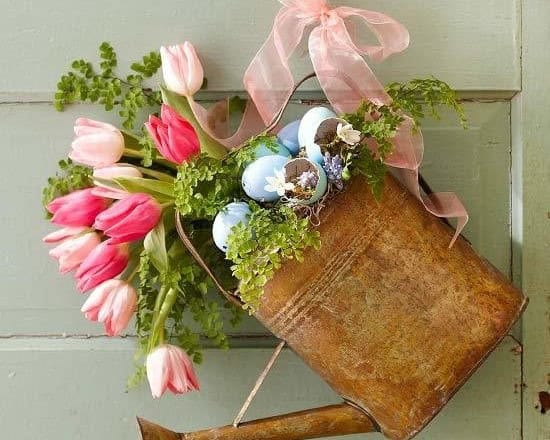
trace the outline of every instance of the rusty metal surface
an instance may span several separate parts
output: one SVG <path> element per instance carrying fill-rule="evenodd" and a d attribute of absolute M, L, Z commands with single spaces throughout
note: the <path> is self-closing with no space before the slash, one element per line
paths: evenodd
<path fill-rule="evenodd" d="M 232 425 L 189 433 L 178 434 L 142 419 L 138 419 L 140 431 L 143 440 L 298 440 L 319 438 L 329 436 L 374 432 L 376 429 L 371 420 L 362 412 L 347 404 L 341 404 L 308 410 L 244 423 L 236 427 Z"/>
<path fill-rule="evenodd" d="M 287 262 L 267 286 L 257 317 L 278 337 L 287 341 L 291 348 L 341 396 L 357 405 L 373 418 L 387 437 L 398 440 L 411 438 L 430 421 L 498 343 L 518 318 L 526 302 L 522 294 L 488 262 L 479 257 L 465 240 L 460 239 L 452 249 L 447 249 L 453 233 L 451 229 L 426 211 L 415 198 L 390 177 L 385 188 L 383 200 L 375 202 L 365 181 L 359 177 L 323 211 L 323 221 L 319 229 L 322 235 L 322 249 L 306 251 L 304 263 Z"/>
<path fill-rule="evenodd" d="M 376 430 L 371 420 L 359 410 L 345 404 L 335 405 L 258 420 L 242 424 L 237 428 L 229 426 L 185 434 L 181 434 L 181 440 L 296 440 L 311 439 L 329 436 L 374 432 Z"/>

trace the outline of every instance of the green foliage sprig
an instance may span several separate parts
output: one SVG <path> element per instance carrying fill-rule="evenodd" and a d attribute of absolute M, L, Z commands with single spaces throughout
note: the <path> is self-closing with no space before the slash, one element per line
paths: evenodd
<path fill-rule="evenodd" d="M 405 120 L 406 116 L 410 117 L 413 123 L 413 129 L 418 129 L 424 118 L 428 115 L 436 119 L 440 118 L 439 107 L 444 106 L 449 107 L 457 113 L 462 126 L 466 127 L 466 117 L 463 109 L 455 93 L 447 83 L 433 78 L 426 79 L 415 79 L 407 83 L 392 83 L 386 89 L 392 100 L 391 104 L 379 106 L 371 102 L 364 102 L 356 112 L 343 115 L 344 119 L 351 123 L 365 138 L 375 140 L 377 147 L 374 152 L 367 148 L 359 149 L 350 161 L 356 173 L 364 174 L 370 186 L 375 197 L 379 198 L 382 194 L 387 167 L 384 162 L 393 151 L 393 142 L 399 127 Z"/>
<path fill-rule="evenodd" d="M 118 108 L 118 113 L 123 119 L 123 126 L 130 131 L 134 128 L 137 116 L 140 110 L 147 107 L 158 108 L 162 101 L 160 91 L 156 91 L 144 86 L 144 80 L 153 76 L 157 72 L 161 65 L 160 55 L 156 52 L 151 52 L 143 57 L 141 61 L 132 63 L 130 68 L 134 73 L 128 75 L 124 78 L 116 75 L 116 70 L 118 63 L 117 56 L 112 46 L 104 41 L 99 48 L 99 69 L 94 68 L 92 62 L 82 59 L 76 60 L 71 63 L 71 70 L 60 78 L 55 95 L 54 105 L 57 110 L 62 111 L 67 104 L 82 102 L 99 103 L 108 111 Z"/>
<path fill-rule="evenodd" d="M 278 147 L 276 137 L 264 135 L 260 135 L 248 141 L 246 145 L 230 153 L 222 160 L 216 159 L 204 154 L 192 161 L 183 164 L 179 167 L 174 187 L 176 197 L 175 204 L 180 214 L 196 219 L 204 219 L 211 220 L 226 205 L 232 201 L 244 197 L 244 193 L 241 186 L 241 176 L 245 166 L 255 159 L 255 152 L 258 146 L 264 145 L 275 153 Z"/>
<path fill-rule="evenodd" d="M 399 110 L 411 116 L 417 126 L 420 126 L 422 120 L 428 115 L 435 119 L 440 119 L 439 107 L 443 106 L 452 109 L 457 115 L 462 126 L 467 128 L 467 119 L 463 108 L 454 90 L 445 82 L 432 77 L 423 79 L 414 79 L 406 83 L 391 83 L 386 88 L 387 93 L 392 97 L 394 110 Z"/>
<path fill-rule="evenodd" d="M 241 223 L 233 228 L 228 239 L 228 245 L 227 258 L 233 262 L 232 270 L 235 277 L 240 280 L 239 293 L 247 309 L 252 313 L 257 308 L 265 285 L 274 275 L 276 270 L 279 269 L 284 260 L 292 259 L 303 261 L 303 251 L 310 247 L 318 248 L 320 244 L 320 236 L 319 232 L 311 228 L 307 218 L 299 218 L 293 210 L 287 206 L 280 204 L 271 209 L 266 209 L 253 202 L 249 202 L 252 213 L 248 224 Z"/>
<path fill-rule="evenodd" d="M 175 204 L 181 215 L 196 219 L 212 219 L 226 204 L 243 195 L 241 188 L 237 162 L 233 160 L 225 162 L 202 154 L 199 158 L 183 164 L 179 167 L 174 187 L 176 197 Z"/>
<path fill-rule="evenodd" d="M 48 178 L 47 185 L 43 190 L 42 202 L 45 207 L 54 199 L 80 189 L 91 187 L 93 183 L 92 176 L 92 170 L 88 167 L 75 164 L 70 159 L 66 159 L 58 162 L 59 170 L 55 176 Z"/>

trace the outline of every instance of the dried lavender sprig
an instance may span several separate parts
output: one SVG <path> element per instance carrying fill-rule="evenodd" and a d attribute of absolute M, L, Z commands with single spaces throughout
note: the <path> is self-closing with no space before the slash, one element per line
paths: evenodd
<path fill-rule="evenodd" d="M 304 171 L 297 179 L 297 185 L 305 189 L 312 188 L 316 188 L 316 187 L 318 183 L 318 177 L 314 172 L 310 171 Z"/>

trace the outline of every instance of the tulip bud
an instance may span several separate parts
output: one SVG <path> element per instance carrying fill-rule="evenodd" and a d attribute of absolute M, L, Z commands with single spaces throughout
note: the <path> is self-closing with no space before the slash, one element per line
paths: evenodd
<path fill-rule="evenodd" d="M 104 198 L 95 196 L 90 188 L 75 191 L 65 196 L 57 198 L 48 204 L 47 210 L 53 214 L 52 223 L 69 227 L 88 227 L 93 224 L 97 215 L 107 208 L 109 202 Z"/>
<path fill-rule="evenodd" d="M 43 238 L 43 242 L 49 244 L 53 244 L 60 243 L 70 238 L 74 237 L 83 233 L 90 228 L 84 227 L 67 227 L 55 231 L 47 235 Z"/>
<path fill-rule="evenodd" d="M 180 45 L 161 47 L 160 52 L 162 64 L 162 69 L 164 81 L 168 90 L 183 96 L 190 97 L 200 90 L 204 80 L 204 74 L 202 65 L 192 44 L 186 41 L 184 44 Z"/>
<path fill-rule="evenodd" d="M 90 295 L 81 310 L 87 319 L 92 321 L 103 322 L 106 333 L 110 336 L 118 336 L 120 332 L 126 328 L 135 311 L 137 303 L 137 295 L 133 286 L 125 281 L 117 279 L 112 279 L 104 282 L 97 287 Z"/>
<path fill-rule="evenodd" d="M 101 186 L 96 187 L 92 188 L 92 193 L 96 196 L 108 199 L 117 200 L 123 199 L 123 198 L 127 197 L 130 193 L 123 189 L 109 188 Z"/>
<path fill-rule="evenodd" d="M 101 243 L 91 252 L 81 264 L 75 275 L 77 282 L 77 287 L 80 292 L 84 292 L 93 288 L 105 281 L 113 278 L 121 274 L 127 266 L 129 259 L 129 249 L 127 244 L 111 244 L 109 240 Z"/>
<path fill-rule="evenodd" d="M 192 125 L 168 105 L 163 104 L 161 110 L 161 117 L 160 119 L 152 115 L 149 117 L 149 121 L 145 124 L 159 151 L 164 158 L 174 163 L 179 164 L 188 161 L 191 157 L 200 153 L 200 143 L 196 132 Z"/>
<path fill-rule="evenodd" d="M 130 164 L 119 163 L 109 166 L 95 168 L 93 172 L 93 177 L 102 179 L 107 180 L 111 180 L 120 177 L 128 177 L 141 178 L 142 174 L 136 167 Z M 96 183 L 96 185 L 101 186 L 101 183 Z"/>
<path fill-rule="evenodd" d="M 50 250 L 49 255 L 58 260 L 60 273 L 64 274 L 76 269 L 80 266 L 80 265 L 87 257 L 101 242 L 99 235 L 93 231 L 85 234 L 66 239 L 61 244 Z"/>
<path fill-rule="evenodd" d="M 129 164 L 120 163 L 113 165 L 94 169 L 93 174 L 95 187 L 92 191 L 94 195 L 105 198 L 119 200 L 126 197 L 130 194 L 125 190 L 116 187 L 116 185 L 110 186 L 103 181 L 110 181 L 119 177 L 139 178 L 143 177 L 142 173 L 134 166 Z"/>
<path fill-rule="evenodd" d="M 154 228 L 160 219 L 162 211 L 161 207 L 150 195 L 142 193 L 128 195 L 128 196 L 113 205 L 101 214 L 97 216 L 94 227 L 99 230 L 104 231 L 105 235 L 111 238 L 110 242 L 113 244 L 129 242 L 141 239 Z"/>
<path fill-rule="evenodd" d="M 124 151 L 124 139 L 120 131 L 113 125 L 85 118 L 78 118 L 75 123 L 74 129 L 76 137 L 72 143 L 72 150 L 69 155 L 72 160 L 93 167 L 102 167 L 112 165 L 120 160 Z"/>
<path fill-rule="evenodd" d="M 183 394 L 194 390 L 198 391 L 200 387 L 191 361 L 187 353 L 180 348 L 172 345 L 162 345 L 158 347 L 147 356 L 146 365 L 147 375 L 150 386 L 151 392 L 154 398 L 160 398 L 167 389 L 176 394 Z"/>

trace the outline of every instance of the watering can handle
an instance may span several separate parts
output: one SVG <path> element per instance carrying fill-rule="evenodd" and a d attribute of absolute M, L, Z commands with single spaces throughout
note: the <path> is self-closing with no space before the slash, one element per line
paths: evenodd
<path fill-rule="evenodd" d="M 181 218 L 176 209 L 175 216 L 176 230 L 183 243 L 194 259 L 212 280 L 216 287 L 228 301 L 237 306 L 242 307 L 244 303 L 239 299 L 237 295 L 226 290 L 214 274 L 208 265 L 203 259 L 190 239 L 185 230 L 181 221 Z"/>
<path fill-rule="evenodd" d="M 311 439 L 332 436 L 377 432 L 377 428 L 367 415 L 350 405 L 344 404 L 328 406 L 244 423 L 237 428 L 231 425 L 223 427 L 188 433 L 178 434 L 142 419 L 138 419 L 142 440 L 296 440 Z"/>

